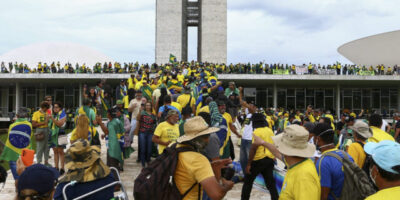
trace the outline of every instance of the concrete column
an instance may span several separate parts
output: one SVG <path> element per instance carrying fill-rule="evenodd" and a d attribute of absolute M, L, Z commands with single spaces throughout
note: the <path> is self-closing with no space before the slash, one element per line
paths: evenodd
<path fill-rule="evenodd" d="M 398 88 L 397 93 L 398 91 L 397 102 L 397 112 L 400 112 L 400 88 Z"/>
<path fill-rule="evenodd" d="M 277 108 L 277 86 L 276 82 L 274 82 L 273 89 L 273 107 L 276 108 Z"/>
<path fill-rule="evenodd" d="M 340 102 L 340 86 L 341 85 L 337 84 L 336 91 L 336 113 L 339 121 L 340 117 L 340 105 L 341 107 Z"/>
<path fill-rule="evenodd" d="M 83 87 L 82 83 L 79 83 L 79 107 L 83 106 L 82 105 L 83 99 Z"/>
<path fill-rule="evenodd" d="M 16 82 L 16 93 L 15 91 L 16 97 L 15 111 L 16 113 L 21 106 L 21 87 L 19 82 Z"/>

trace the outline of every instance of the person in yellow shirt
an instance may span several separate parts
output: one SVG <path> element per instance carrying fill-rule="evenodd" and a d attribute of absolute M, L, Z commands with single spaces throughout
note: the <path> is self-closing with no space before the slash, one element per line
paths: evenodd
<path fill-rule="evenodd" d="M 353 158 L 354 162 L 355 163 L 362 169 L 364 165 L 366 157 L 363 147 L 365 145 L 366 141 L 366 140 L 372 136 L 372 131 L 369 127 L 368 124 L 360 120 L 358 120 L 353 126 L 349 127 L 349 128 L 353 130 L 353 132 L 354 142 L 348 147 L 347 151 L 349 155 Z"/>
<path fill-rule="evenodd" d="M 158 144 L 158 151 L 160 155 L 168 145 L 175 142 L 180 135 L 178 122 L 179 120 L 179 113 L 175 110 L 169 110 L 166 117 L 166 121 L 163 122 L 159 124 L 158 125 L 155 130 L 154 133 L 152 140 L 154 143 Z"/>
<path fill-rule="evenodd" d="M 274 156 L 269 150 L 262 146 L 256 144 L 252 144 L 250 150 L 249 157 L 246 169 L 246 172 L 242 189 L 241 198 L 242 200 L 246 200 L 250 198 L 253 183 L 257 175 L 261 173 L 264 179 L 266 185 L 271 195 L 272 200 L 278 200 L 278 193 L 275 184 L 275 179 L 273 178 L 274 160 Z M 271 129 L 267 127 L 267 122 L 264 115 L 260 113 L 255 113 L 252 117 L 253 128 L 254 130 L 253 135 L 260 137 L 264 141 L 269 144 L 273 144 L 271 137 L 274 135 Z M 254 143 L 254 137 L 253 140 Z"/>
<path fill-rule="evenodd" d="M 36 155 L 37 163 L 41 163 L 42 161 L 43 156 L 45 165 L 49 165 L 48 161 L 49 157 L 49 147 L 48 143 L 49 137 L 49 132 L 48 123 L 50 118 L 49 117 L 47 113 L 47 112 L 50 107 L 49 103 L 45 101 L 43 102 L 42 102 L 40 106 L 40 110 L 39 110 L 35 112 L 34 113 L 32 117 L 32 127 L 36 129 L 35 133 L 36 143 Z"/>
<path fill-rule="evenodd" d="M 195 110 L 195 105 L 196 101 L 194 97 L 191 94 L 191 89 L 189 85 L 186 85 L 184 89 L 184 94 L 180 95 L 177 99 L 177 103 L 179 103 L 180 104 L 182 108 L 184 108 L 189 104 L 192 109 L 194 115 L 196 113 Z M 189 103 L 190 100 L 190 105 Z"/>
<path fill-rule="evenodd" d="M 378 192 L 366 198 L 366 200 L 392 200 L 399 199 L 400 195 L 400 144 L 393 141 L 386 140 L 378 143 L 372 143 L 374 142 L 367 143 L 364 147 L 365 152 L 372 156 L 373 163 L 370 169 L 370 176 L 373 182 L 375 183 L 379 190 Z"/>
<path fill-rule="evenodd" d="M 393 137 L 389 134 L 381 129 L 380 128 L 382 125 L 382 117 L 378 114 L 374 114 L 370 116 L 369 121 L 369 125 L 372 130 L 373 134 L 373 136 L 367 140 L 370 142 L 379 142 L 385 140 L 395 141 Z"/>
<path fill-rule="evenodd" d="M 221 168 L 232 162 L 230 159 L 223 159 L 210 162 L 203 154 L 199 153 L 205 150 L 209 140 L 210 134 L 218 131 L 218 128 L 208 126 L 208 125 L 202 117 L 198 116 L 186 121 L 184 125 L 185 134 L 178 138 L 176 148 L 186 147 L 193 148 L 193 151 L 188 151 L 179 153 L 178 160 L 174 176 L 175 183 L 180 193 L 183 194 L 187 193 L 183 198 L 183 200 L 193 200 L 202 199 L 205 194 L 212 199 L 223 199 L 226 193 L 233 188 L 234 183 L 221 177 Z"/>
<path fill-rule="evenodd" d="M 288 170 L 285 176 L 281 191 L 279 198 L 281 200 L 321 200 L 321 191 L 320 182 L 314 162 L 309 158 L 314 155 L 316 148 L 314 144 L 307 143 L 309 134 L 305 128 L 295 124 L 288 126 L 281 134 L 272 137 L 274 144 L 267 143 L 259 137 L 253 134 L 254 140 L 253 144 L 264 146 L 277 158 L 286 163 Z"/>

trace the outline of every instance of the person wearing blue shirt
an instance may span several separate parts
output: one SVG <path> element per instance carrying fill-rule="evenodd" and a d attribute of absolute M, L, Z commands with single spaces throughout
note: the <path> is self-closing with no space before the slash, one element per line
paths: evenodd
<path fill-rule="evenodd" d="M 181 118 L 181 114 L 179 110 L 175 107 L 171 105 L 171 97 L 169 96 L 165 96 L 164 99 L 164 105 L 159 107 L 158 114 L 158 118 L 161 118 L 162 114 L 165 110 L 166 108 L 170 109 L 175 110 L 178 112 L 180 120 Z"/>
<path fill-rule="evenodd" d="M 334 130 L 332 129 L 330 124 L 324 123 L 318 123 L 312 131 L 316 137 L 315 141 L 316 141 L 317 150 L 321 151 L 322 155 L 316 162 L 316 166 L 317 172 L 320 178 L 321 190 L 321 200 L 332 200 L 340 198 L 343 186 L 344 180 L 343 164 L 337 159 L 326 154 L 329 152 L 336 154 L 343 158 L 345 153 L 349 159 L 354 162 L 350 155 L 343 151 L 337 149 L 334 144 Z"/>

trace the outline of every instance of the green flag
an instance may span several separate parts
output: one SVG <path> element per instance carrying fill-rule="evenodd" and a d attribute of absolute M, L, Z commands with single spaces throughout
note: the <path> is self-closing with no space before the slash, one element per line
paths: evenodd
<path fill-rule="evenodd" d="M 172 54 L 170 54 L 169 62 L 174 64 L 175 63 L 177 62 L 176 56 L 175 56 Z"/>

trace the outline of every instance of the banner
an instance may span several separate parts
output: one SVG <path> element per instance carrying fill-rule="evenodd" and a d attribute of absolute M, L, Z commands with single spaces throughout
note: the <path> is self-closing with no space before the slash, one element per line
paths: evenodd
<path fill-rule="evenodd" d="M 283 75 L 288 74 L 289 74 L 289 70 L 283 69 L 273 69 L 273 74 Z"/>
<path fill-rule="evenodd" d="M 363 76 L 371 76 L 375 75 L 375 72 L 373 71 L 360 71 L 359 74 Z"/>

